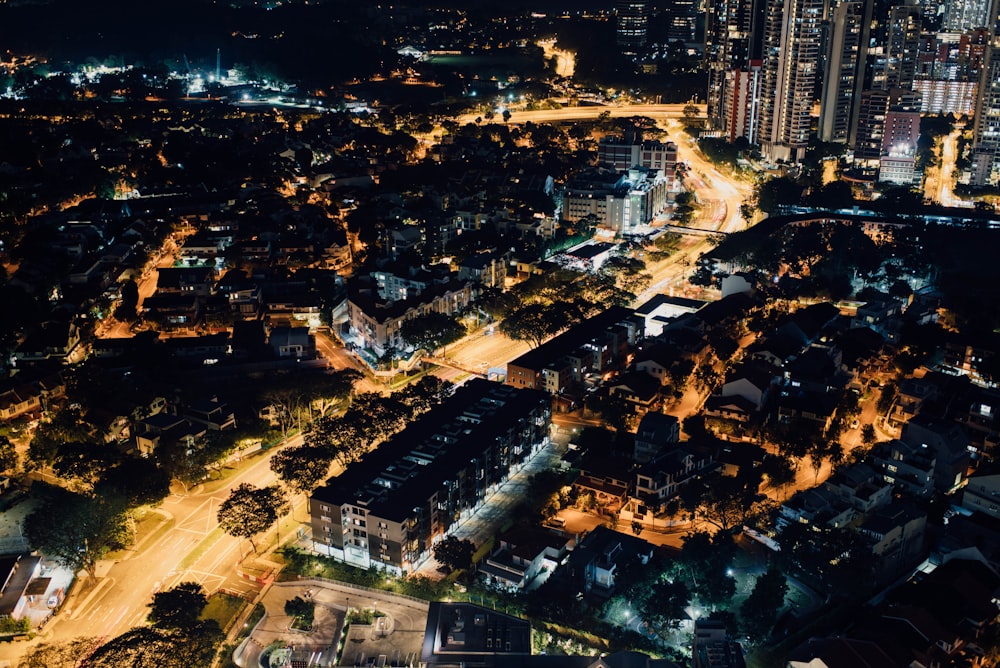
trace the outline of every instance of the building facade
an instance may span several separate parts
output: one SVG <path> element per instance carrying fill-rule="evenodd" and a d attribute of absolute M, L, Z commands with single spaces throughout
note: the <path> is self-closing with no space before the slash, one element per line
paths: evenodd
<path fill-rule="evenodd" d="M 769 0 L 765 22 L 759 140 L 763 156 L 770 161 L 798 162 L 804 158 L 811 132 L 812 122 L 811 116 L 816 78 L 819 74 L 825 1 L 821 0 Z"/>
<path fill-rule="evenodd" d="M 469 515 L 497 486 L 547 442 L 551 413 L 549 397 L 542 392 L 518 389 L 476 378 L 462 386 L 453 396 L 424 415 L 311 494 L 309 503 L 312 535 L 317 550 L 361 568 L 374 567 L 401 575 L 410 573 L 428 557 L 434 543 L 445 536 L 459 520 Z"/>

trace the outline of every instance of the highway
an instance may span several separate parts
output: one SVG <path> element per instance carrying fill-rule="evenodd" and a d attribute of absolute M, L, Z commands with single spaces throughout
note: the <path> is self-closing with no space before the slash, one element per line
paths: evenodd
<path fill-rule="evenodd" d="M 508 124 L 535 123 L 555 123 L 582 120 L 594 120 L 606 112 L 612 117 L 646 116 L 658 121 L 684 118 L 683 110 L 689 104 L 631 104 L 606 106 L 598 105 L 565 107 L 554 109 L 523 111 L 512 111 Z M 477 117 L 481 122 L 485 122 L 481 113 L 470 113 L 457 116 L 454 120 L 460 125 L 475 124 Z M 695 105 L 702 117 L 706 112 L 706 105 Z M 499 115 L 494 117 L 493 122 L 503 122 Z"/>

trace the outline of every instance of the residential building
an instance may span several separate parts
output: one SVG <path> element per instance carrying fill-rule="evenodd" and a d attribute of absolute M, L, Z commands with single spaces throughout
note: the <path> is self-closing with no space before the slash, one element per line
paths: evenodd
<path fill-rule="evenodd" d="M 652 460 L 666 448 L 680 441 L 680 421 L 674 416 L 651 411 L 645 414 L 639 422 L 635 436 L 633 458 L 636 462 L 643 463 Z"/>
<path fill-rule="evenodd" d="M 488 586 L 505 591 L 517 592 L 530 591 L 544 583 L 548 576 L 562 564 L 568 552 L 568 538 L 547 529 L 514 527 L 498 535 L 493 550 L 477 567 L 477 574 Z"/>
<path fill-rule="evenodd" d="M 931 450 L 935 456 L 934 483 L 938 490 L 949 493 L 955 489 L 965 480 L 970 464 L 969 440 L 961 426 L 956 423 L 922 413 L 915 416 L 903 427 L 900 440 L 914 447 Z"/>
<path fill-rule="evenodd" d="M 857 129 L 861 103 L 861 93 L 863 88 L 873 6 L 873 0 L 844 0 L 831 7 L 830 30 L 821 101 L 818 134 L 820 141 L 845 143 L 853 146 L 857 137 Z"/>
<path fill-rule="evenodd" d="M 875 559 L 880 576 L 884 578 L 898 576 L 920 562 L 925 556 L 927 514 L 909 502 L 897 502 L 877 509 L 868 514 L 857 530 L 872 542 L 872 554 Z"/>
<path fill-rule="evenodd" d="M 694 638 L 692 648 L 693 668 L 745 668 L 745 662 L 741 645 L 730 637 L 724 621 L 701 618 L 694 621 Z"/>
<path fill-rule="evenodd" d="M 882 150 L 878 180 L 882 182 L 890 182 L 902 185 L 911 185 L 918 180 L 919 175 L 916 171 L 917 142 L 920 136 L 920 116 L 921 102 L 919 94 L 900 94 L 895 104 L 891 104 L 886 115 L 884 132 L 882 138 Z"/>
<path fill-rule="evenodd" d="M 1000 520 L 1000 474 L 971 475 L 962 491 L 962 497 L 961 506 L 969 510 L 983 513 Z"/>
<path fill-rule="evenodd" d="M 970 183 L 977 186 L 996 185 L 1000 182 L 1000 33 L 994 33 L 987 51 L 987 63 L 984 67 L 979 83 L 979 91 L 974 120 L 972 162 Z"/>
<path fill-rule="evenodd" d="M 316 549 L 363 569 L 373 566 L 401 574 L 412 572 L 429 554 L 433 543 L 445 536 L 459 519 L 471 513 L 488 494 L 546 441 L 551 414 L 548 396 L 538 391 L 521 390 L 475 378 L 461 387 L 444 403 L 427 412 L 343 472 L 312 493 L 309 503 L 313 538 Z"/>
<path fill-rule="evenodd" d="M 640 538 L 615 531 L 600 524 L 592 530 L 572 552 L 564 569 L 572 586 L 585 595 L 592 595 L 598 598 L 607 598 L 614 594 L 618 572 L 631 562 L 645 565 L 652 558 L 654 546 Z"/>
<path fill-rule="evenodd" d="M 707 111 L 710 128 L 722 131 L 730 141 L 743 135 L 754 144 L 755 116 L 763 34 L 764 0 L 714 0 L 705 4 L 705 37 L 704 58 L 709 74 L 707 97 Z"/>
<path fill-rule="evenodd" d="M 612 136 L 601 137 L 598 147 L 598 165 L 619 172 L 626 171 L 634 167 L 640 167 L 655 171 L 661 171 L 668 180 L 673 180 L 677 158 L 677 145 L 669 141 L 643 140 L 641 128 L 630 128 L 622 137 Z"/>
<path fill-rule="evenodd" d="M 804 158 L 812 127 L 811 113 L 813 104 L 815 82 L 819 73 L 822 39 L 822 26 L 825 4 L 824 0 L 768 0 L 765 20 L 759 140 L 764 157 L 770 161 L 799 162 Z"/>
<path fill-rule="evenodd" d="M 942 25 L 943 30 L 947 32 L 962 32 L 979 27 L 990 26 L 990 19 L 989 12 L 994 0 L 950 0 L 944 4 L 945 9 Z"/>
<path fill-rule="evenodd" d="M 580 383 L 588 371 L 603 371 L 616 364 L 622 364 L 640 337 L 642 330 L 642 319 L 625 307 L 613 307 L 569 329 L 508 363 L 506 375 L 506 384 L 522 388 L 543 389 L 554 394 L 565 390 L 570 381 Z M 557 375 L 558 384 L 549 381 L 552 369 L 562 369 Z"/>
<path fill-rule="evenodd" d="M 758 131 L 762 59 L 753 59 L 748 62 L 747 67 L 728 69 L 723 77 L 721 110 L 719 122 L 724 137 L 731 143 L 742 136 L 751 144 L 758 144 Z"/>
<path fill-rule="evenodd" d="M 562 219 L 569 222 L 576 222 L 588 216 L 595 216 L 599 224 L 618 233 L 631 233 L 636 228 L 652 221 L 655 215 L 663 211 L 668 203 L 669 181 L 662 171 L 639 167 L 633 167 L 620 176 L 604 172 L 592 173 L 575 179 L 567 185 L 563 196 Z"/>
<path fill-rule="evenodd" d="M 354 345 L 361 349 L 367 349 L 377 357 L 385 354 L 390 347 L 402 351 L 408 344 L 401 336 L 400 331 L 403 321 L 432 312 L 452 315 L 473 304 L 475 290 L 470 282 L 453 281 L 446 284 L 433 285 L 412 298 L 390 302 L 375 299 L 363 290 L 350 288 L 347 305 L 349 337 Z"/>
<path fill-rule="evenodd" d="M 26 554 L 15 554 L 0 556 L 0 618 L 8 617 L 16 620 L 22 618 L 28 603 L 28 589 L 31 582 L 37 578 L 41 571 L 41 556 Z"/>
<path fill-rule="evenodd" d="M 431 667 L 466 666 L 470 668 L 481 668 L 498 665 L 524 665 L 531 659 L 532 641 L 531 625 L 527 620 L 469 603 L 431 602 L 426 610 L 427 621 L 419 654 L 410 659 L 414 665 L 418 664 Z M 356 660 L 361 661 L 365 653 L 361 652 Z"/>
<path fill-rule="evenodd" d="M 882 149 L 882 139 L 885 128 L 885 119 L 888 112 L 890 97 L 888 91 L 877 89 L 870 89 L 862 92 L 860 105 L 858 125 L 854 147 L 854 158 L 856 162 L 876 161 L 880 160 Z"/>
<path fill-rule="evenodd" d="M 654 524 L 657 516 L 665 512 L 668 502 L 676 496 L 681 489 L 714 464 L 714 458 L 706 451 L 681 444 L 676 444 L 661 453 L 654 459 L 643 464 L 633 472 L 634 480 L 631 493 L 620 514 L 622 520 Z"/>
<path fill-rule="evenodd" d="M 280 358 L 292 357 L 296 359 L 313 359 L 316 355 L 315 335 L 311 334 L 308 327 L 300 327 L 280 326 L 271 328 L 268 337 L 268 345 L 276 356 Z"/>

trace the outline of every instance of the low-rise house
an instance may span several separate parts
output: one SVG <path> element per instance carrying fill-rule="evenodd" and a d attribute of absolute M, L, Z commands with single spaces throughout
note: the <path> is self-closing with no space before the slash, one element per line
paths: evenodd
<path fill-rule="evenodd" d="M 50 321 L 43 324 L 36 330 L 27 336 L 16 348 L 13 356 L 16 363 L 52 360 L 65 360 L 75 351 L 81 340 L 81 333 L 79 327 L 73 322 Z"/>
<path fill-rule="evenodd" d="M 458 262 L 458 276 L 460 280 L 467 280 L 489 287 L 502 289 L 505 284 L 507 273 L 507 263 L 505 257 L 495 251 L 491 251 L 470 256 Z"/>
<path fill-rule="evenodd" d="M 969 440 L 961 426 L 956 423 L 924 414 L 917 414 L 903 428 L 900 440 L 915 447 L 926 448 L 933 452 L 936 461 L 934 473 L 934 484 L 938 490 L 948 493 L 959 487 L 967 475 L 971 460 L 969 448 Z"/>
<path fill-rule="evenodd" d="M 927 516 L 924 512 L 909 502 L 898 502 L 876 509 L 867 515 L 858 530 L 872 542 L 872 552 L 880 576 L 884 578 L 898 576 L 921 561 L 925 556 Z"/>
<path fill-rule="evenodd" d="M 637 462 L 642 463 L 652 460 L 666 448 L 680 441 L 680 421 L 674 416 L 651 411 L 645 414 L 638 423 L 634 441 L 633 459 Z"/>
<path fill-rule="evenodd" d="M 692 648 L 693 668 L 745 668 L 745 663 L 742 646 L 731 638 L 727 630 L 725 622 L 706 618 L 695 619 L 694 626 L 694 638 Z"/>
<path fill-rule="evenodd" d="M 180 294 L 185 295 L 194 295 L 201 299 L 205 299 L 214 292 L 215 280 L 215 271 L 213 267 L 203 266 L 181 267 L 159 268 L 156 286 L 157 294 L 162 295 Z"/>
<path fill-rule="evenodd" d="M 898 440 L 894 440 L 877 444 L 870 451 L 868 460 L 881 474 L 886 482 L 914 495 L 925 497 L 930 495 L 935 487 L 935 472 L 936 462 L 935 453 L 929 448 L 911 445 Z"/>
<path fill-rule="evenodd" d="M 196 327 L 201 320 L 202 310 L 201 302 L 195 294 L 180 294 L 154 295 L 143 300 L 142 304 L 143 318 L 147 321 L 154 323 L 161 329 L 165 331 L 173 331 L 183 329 L 190 329 Z"/>
<path fill-rule="evenodd" d="M 313 359 L 316 355 L 316 348 L 315 337 L 307 327 L 273 327 L 269 333 L 268 338 L 268 345 L 274 354 L 280 358 L 291 357 L 297 359 Z"/>
<path fill-rule="evenodd" d="M 973 475 L 969 477 L 966 485 L 962 490 L 961 506 L 969 510 L 979 512 L 1000 519 L 1000 474 Z"/>
<path fill-rule="evenodd" d="M 767 368 L 754 363 L 746 363 L 738 366 L 728 373 L 725 381 L 718 394 L 726 398 L 739 397 L 750 403 L 756 411 L 760 411 L 769 397 L 774 379 L 773 373 Z"/>
<path fill-rule="evenodd" d="M 28 603 L 28 588 L 31 581 L 38 577 L 41 567 L 41 557 L 28 554 L 0 556 L 0 618 L 7 617 L 20 620 Z"/>
<path fill-rule="evenodd" d="M 891 424 L 898 427 L 906 423 L 920 412 L 925 404 L 937 398 L 938 394 L 938 386 L 931 379 L 910 377 L 901 381 L 896 392 L 896 396 L 888 417 Z"/>
<path fill-rule="evenodd" d="M 237 428 L 235 414 L 231 408 L 215 396 L 207 399 L 191 403 L 184 409 L 184 417 L 191 421 L 203 426 L 212 431 L 223 431 Z"/>
<path fill-rule="evenodd" d="M 595 503 L 609 513 L 617 513 L 627 498 L 633 477 L 631 472 L 632 464 L 631 460 L 623 457 L 601 457 L 587 456 L 580 464 L 580 474 L 572 485 L 579 493 L 592 493 Z"/>
<path fill-rule="evenodd" d="M 478 566 L 478 574 L 488 586 L 505 591 L 519 592 L 532 590 L 540 586 L 557 567 L 562 564 L 567 554 L 567 538 L 549 530 L 523 527 L 515 527 L 498 536 L 493 550 Z"/>
<path fill-rule="evenodd" d="M 683 445 L 676 445 L 655 458 L 636 469 L 634 473 L 634 484 L 628 501 L 623 508 L 620 514 L 622 520 L 654 524 L 655 517 L 665 512 L 668 502 L 677 495 L 681 488 L 689 483 L 712 466 L 715 460 L 708 452 Z"/>
<path fill-rule="evenodd" d="M 645 565 L 652 558 L 654 546 L 640 538 L 615 531 L 599 525 L 589 533 L 570 555 L 565 567 L 567 576 L 572 586 L 582 593 L 602 598 L 608 598 L 614 594 L 618 573 L 631 562 Z"/>
<path fill-rule="evenodd" d="M 660 401 L 660 393 L 661 385 L 657 380 L 642 372 L 632 372 L 624 374 L 615 380 L 609 382 L 607 386 L 610 397 L 620 397 L 634 405 L 638 413 L 644 413 L 657 408 Z"/>
<path fill-rule="evenodd" d="M 854 464 L 840 469 L 820 486 L 797 493 L 782 505 L 779 512 L 778 525 L 784 525 L 792 521 L 836 528 L 848 526 L 875 510 L 890 503 L 892 498 L 892 487 L 881 479 L 878 470 L 866 464 Z"/>
<path fill-rule="evenodd" d="M 189 448 L 194 448 L 197 440 L 205 436 L 207 430 L 204 426 L 194 424 L 191 420 L 167 413 L 157 413 L 136 422 L 134 432 L 136 444 L 136 449 L 142 456 L 150 456 L 162 444 L 169 442 L 173 443 L 182 442 Z"/>

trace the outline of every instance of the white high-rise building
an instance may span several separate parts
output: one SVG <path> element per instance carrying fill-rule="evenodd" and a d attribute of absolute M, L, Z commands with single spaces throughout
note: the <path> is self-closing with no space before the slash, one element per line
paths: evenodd
<path fill-rule="evenodd" d="M 769 0 L 766 12 L 760 112 L 759 139 L 763 155 L 773 161 L 799 162 L 803 159 L 809 142 L 815 82 L 819 72 L 822 43 L 822 24 L 824 17 L 824 0 Z"/>
<path fill-rule="evenodd" d="M 988 18 L 991 0 L 949 0 L 945 4 L 945 10 L 942 28 L 946 32 L 963 32 L 976 28 L 988 26 Z"/>
<path fill-rule="evenodd" d="M 992 34 L 985 53 L 985 63 L 981 76 L 974 123 L 974 137 L 970 183 L 977 186 L 1000 185 L 1000 0 L 992 0 L 988 26 Z"/>
<path fill-rule="evenodd" d="M 846 0 L 832 7 L 829 18 L 830 30 L 822 93 L 818 135 L 821 141 L 854 144 L 856 134 L 865 69 L 873 4 L 871 0 Z"/>

